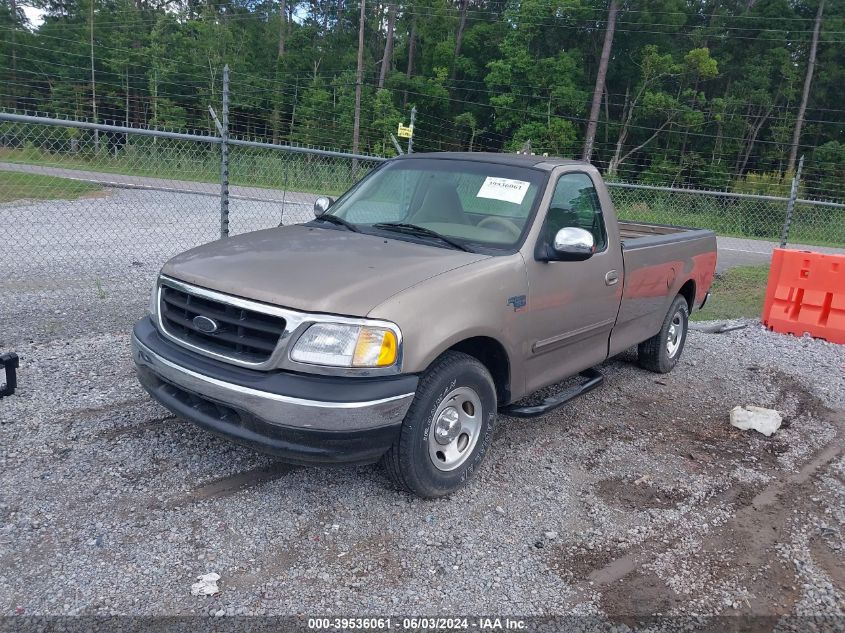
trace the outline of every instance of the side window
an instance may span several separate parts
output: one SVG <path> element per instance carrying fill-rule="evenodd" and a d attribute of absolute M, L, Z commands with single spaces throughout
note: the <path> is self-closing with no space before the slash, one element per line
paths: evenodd
<path fill-rule="evenodd" d="M 546 237 L 551 238 L 559 229 L 567 227 L 576 227 L 584 229 L 592 234 L 596 244 L 596 252 L 600 252 L 606 249 L 607 239 L 605 224 L 598 196 L 592 181 L 586 173 L 570 173 L 560 177 L 556 185 L 546 220 Z"/>

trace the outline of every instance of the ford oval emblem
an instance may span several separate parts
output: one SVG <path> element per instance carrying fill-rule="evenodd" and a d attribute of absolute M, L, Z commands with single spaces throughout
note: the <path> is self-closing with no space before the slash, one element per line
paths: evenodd
<path fill-rule="evenodd" d="M 192 323 L 197 330 L 203 333 L 210 334 L 216 332 L 219 326 L 217 322 L 210 318 L 202 315 L 200 315 L 193 318 Z"/>

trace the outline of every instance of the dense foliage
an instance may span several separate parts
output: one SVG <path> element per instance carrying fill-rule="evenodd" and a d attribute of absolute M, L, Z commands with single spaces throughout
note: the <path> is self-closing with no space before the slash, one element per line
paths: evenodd
<path fill-rule="evenodd" d="M 239 0 L 217 2 L 194 0 L 36 0 L 45 12 L 43 23 L 33 27 L 13 0 L 2 0 L 0 7 L 0 77 L 3 101 L 8 108 L 171 128 L 213 130 L 207 106 L 219 107 L 223 65 L 230 65 L 232 76 L 232 124 L 235 135 L 348 150 L 352 145 L 360 4 L 342 0 Z M 612 178 L 766 192 L 789 186 L 789 151 L 807 71 L 819 0 L 620 0 L 592 160 Z M 395 152 L 390 136 L 416 107 L 415 150 L 517 150 L 529 144 L 533 152 L 580 157 L 608 16 L 608 0 L 372 0 L 365 7 L 360 151 L 389 155 Z M 807 194 L 839 199 L 845 196 L 845 1 L 826 1 L 799 149 L 807 158 Z M 393 28 L 392 49 L 385 46 Z"/>

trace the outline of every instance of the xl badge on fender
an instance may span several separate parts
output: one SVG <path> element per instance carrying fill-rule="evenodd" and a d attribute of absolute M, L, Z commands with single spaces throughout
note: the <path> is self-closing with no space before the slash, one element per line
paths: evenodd
<path fill-rule="evenodd" d="M 507 300 L 507 305 L 513 306 L 514 311 L 518 311 L 526 306 L 527 302 L 526 295 L 519 295 L 511 297 Z"/>

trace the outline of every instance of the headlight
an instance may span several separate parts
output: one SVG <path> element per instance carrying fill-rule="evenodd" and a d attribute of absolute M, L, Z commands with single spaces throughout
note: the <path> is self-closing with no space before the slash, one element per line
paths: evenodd
<path fill-rule="evenodd" d="M 147 313 L 155 320 L 158 308 L 158 281 L 157 279 L 153 286 L 150 296 L 147 308 Z"/>
<path fill-rule="evenodd" d="M 311 325 L 295 344 L 290 354 L 291 359 L 298 362 L 339 367 L 384 367 L 394 364 L 398 358 L 398 344 L 397 335 L 392 329 L 370 326 L 323 323 Z"/>

